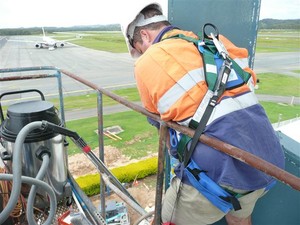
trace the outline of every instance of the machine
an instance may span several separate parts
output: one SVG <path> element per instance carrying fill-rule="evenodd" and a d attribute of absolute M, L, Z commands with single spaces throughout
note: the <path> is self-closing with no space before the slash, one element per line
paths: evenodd
<path fill-rule="evenodd" d="M 114 203 L 114 208 L 110 205 L 106 207 L 105 220 L 101 215 L 101 210 L 98 211 L 79 187 L 68 170 L 67 149 L 68 143 L 65 138 L 68 137 L 80 148 L 84 151 L 88 157 L 96 166 L 101 174 L 106 180 L 107 185 L 113 190 L 118 189 L 124 194 L 123 198 L 133 203 L 138 210 L 143 214 L 143 210 L 125 188 L 110 172 L 102 162 L 93 153 L 90 148 L 82 138 L 76 133 L 64 127 L 64 124 L 58 116 L 58 111 L 51 102 L 46 101 L 42 92 L 36 89 L 18 91 L 3 93 L 0 97 L 0 114 L 1 118 L 0 133 L 1 170 L 0 175 L 0 190 L 2 194 L 0 197 L 0 224 L 8 225 L 13 224 L 56 224 L 61 225 L 82 224 L 89 225 L 108 224 L 129 225 L 129 219 L 126 206 L 123 202 Z M 6 118 L 4 115 L 1 100 L 3 96 L 25 93 L 32 92 L 37 93 L 41 96 L 41 100 L 23 101 L 9 105 L 7 109 Z"/>

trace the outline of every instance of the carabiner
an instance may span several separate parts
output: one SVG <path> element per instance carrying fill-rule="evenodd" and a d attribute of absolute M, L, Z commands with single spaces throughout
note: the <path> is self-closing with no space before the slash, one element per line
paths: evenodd
<path fill-rule="evenodd" d="M 169 128 L 170 144 L 173 149 L 176 149 L 178 144 L 177 134 L 175 130 L 171 128 Z"/>
<path fill-rule="evenodd" d="M 203 33 L 204 39 L 211 39 L 213 42 L 219 53 L 225 61 L 226 58 L 227 60 L 228 55 L 229 55 L 227 50 L 223 44 L 219 39 L 219 32 L 216 26 L 210 23 L 206 23 L 203 27 Z M 208 26 L 212 27 L 214 31 L 215 32 L 210 32 L 210 36 L 208 36 L 205 30 Z"/>

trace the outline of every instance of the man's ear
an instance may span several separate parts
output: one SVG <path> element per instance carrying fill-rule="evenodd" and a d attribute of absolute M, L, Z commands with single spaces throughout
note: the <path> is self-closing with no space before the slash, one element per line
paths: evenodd
<path fill-rule="evenodd" d="M 141 31 L 140 29 L 140 34 L 143 41 L 143 42 L 148 43 L 152 42 L 151 41 L 151 37 L 149 32 L 147 31 L 149 30 L 143 29 Z"/>

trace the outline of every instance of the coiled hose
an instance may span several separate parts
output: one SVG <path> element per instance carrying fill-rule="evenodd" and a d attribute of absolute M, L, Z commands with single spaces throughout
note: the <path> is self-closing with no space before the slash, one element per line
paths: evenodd
<path fill-rule="evenodd" d="M 17 137 L 15 142 L 15 146 L 12 163 L 13 173 L 12 175 L 6 174 L 0 174 L 0 180 L 12 180 L 13 185 L 10 197 L 8 202 L 6 206 L 0 214 L 0 224 L 3 224 L 9 216 L 11 211 L 13 211 L 17 203 L 20 194 L 21 188 L 21 183 L 23 182 L 33 184 L 38 186 L 45 190 L 49 194 L 50 202 L 50 210 L 49 215 L 47 219 L 43 225 L 50 225 L 55 215 L 57 205 L 56 201 L 56 197 L 54 192 L 50 186 L 46 183 L 36 178 L 27 177 L 22 175 L 22 154 L 23 144 L 27 135 L 34 129 L 40 129 L 44 126 L 41 121 L 36 121 L 38 122 L 33 122 L 28 124 L 22 128 Z M 40 177 L 44 173 L 43 168 L 36 177 Z M 34 185 L 32 193 L 36 193 L 35 192 L 36 187 Z M 46 166 L 47 162 L 45 162 L 43 167 Z M 28 215 L 26 216 L 33 217 Z"/>

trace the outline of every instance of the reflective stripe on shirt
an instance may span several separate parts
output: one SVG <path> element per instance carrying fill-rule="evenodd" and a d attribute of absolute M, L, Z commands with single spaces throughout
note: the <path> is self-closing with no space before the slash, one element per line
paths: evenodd
<path fill-rule="evenodd" d="M 157 106 L 157 108 L 160 114 L 163 114 L 169 110 L 172 106 L 174 104 L 185 94 L 191 89 L 197 85 L 197 83 L 202 82 L 200 81 L 205 81 L 204 71 L 203 68 L 199 68 L 194 70 L 190 71 L 186 74 L 171 87 L 159 100 Z"/>
<path fill-rule="evenodd" d="M 248 67 L 248 59 L 246 58 L 235 58 L 234 61 L 243 69 L 247 67 Z"/>
<path fill-rule="evenodd" d="M 229 97 L 225 98 L 218 104 L 214 108 L 209 120 L 208 119 L 207 126 L 215 120 L 232 112 L 247 108 L 256 104 L 258 104 L 258 100 L 254 93 L 255 92 L 248 92 L 244 94 L 236 97 Z M 197 121 L 200 121 L 203 115 L 209 100 L 211 93 L 208 91 L 204 98 L 206 97 L 206 100 L 202 100 L 202 102 L 204 102 L 207 104 L 200 104 L 194 116 L 195 117 L 196 116 Z M 180 122 L 177 122 L 181 125 L 188 126 L 192 118 L 188 119 Z"/>
<path fill-rule="evenodd" d="M 165 113 L 183 96 L 191 89 L 197 85 L 198 82 L 205 81 L 205 79 L 204 68 L 199 68 L 194 70 L 190 71 L 186 74 L 179 80 L 166 92 L 164 94 L 159 100 L 157 106 L 158 111 L 161 115 Z M 237 64 L 243 68 L 247 67 L 247 62 L 248 62 L 247 58 L 237 58 L 233 60 L 237 63 Z M 206 65 L 206 71 L 208 72 L 212 72 L 216 73 L 216 69 L 217 69 L 215 65 L 207 64 Z M 179 124 L 186 125 L 186 121 L 183 121 L 185 122 Z M 200 114 L 202 118 L 203 113 L 200 113 Z M 207 94 L 206 97 L 208 97 Z"/>
<path fill-rule="evenodd" d="M 229 97 L 224 99 L 215 107 L 207 124 L 207 125 L 214 121 L 214 120 L 232 112 L 247 108 L 256 104 L 258 104 L 258 100 L 254 93 L 253 92 L 249 92 L 242 95 L 235 97 Z"/>

